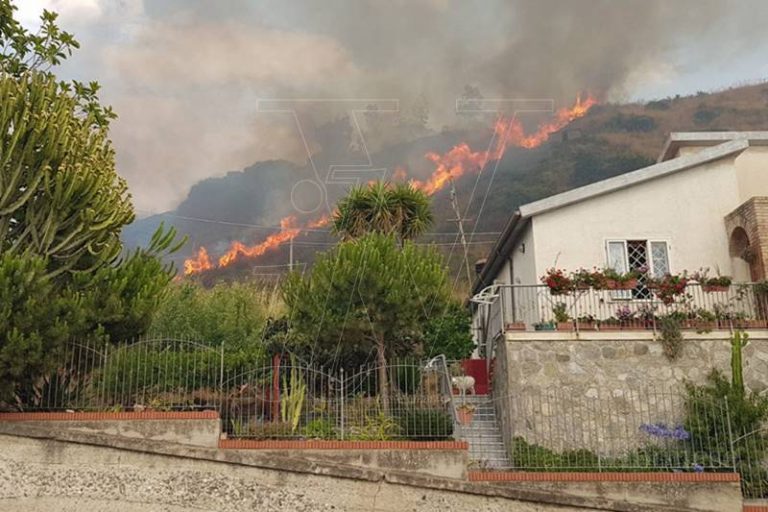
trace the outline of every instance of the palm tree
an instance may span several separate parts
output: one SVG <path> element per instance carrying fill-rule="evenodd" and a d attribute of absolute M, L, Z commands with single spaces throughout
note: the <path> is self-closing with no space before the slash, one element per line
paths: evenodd
<path fill-rule="evenodd" d="M 372 232 L 376 232 L 395 236 L 401 244 L 406 240 L 415 238 L 431 227 L 434 221 L 430 207 L 430 199 L 425 193 L 408 183 L 399 184 L 377 181 L 366 185 L 352 188 L 347 196 L 339 200 L 333 219 L 333 231 L 345 240 L 356 239 Z"/>

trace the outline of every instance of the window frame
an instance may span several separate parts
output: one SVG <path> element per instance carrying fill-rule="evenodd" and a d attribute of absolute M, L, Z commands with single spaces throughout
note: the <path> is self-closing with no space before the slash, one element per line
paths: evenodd
<path fill-rule="evenodd" d="M 653 271 L 653 256 L 651 244 L 656 243 L 661 243 L 665 244 L 667 260 L 667 270 L 670 274 L 673 268 L 671 250 L 671 245 L 669 239 L 664 237 L 648 237 L 636 236 L 638 237 L 612 238 L 604 238 L 605 265 L 606 269 L 610 263 L 610 243 L 621 243 L 623 247 L 624 267 L 628 270 L 630 269 L 628 247 L 629 241 L 643 241 L 645 242 L 649 271 Z M 612 300 L 625 301 L 648 301 L 653 299 L 645 299 L 632 297 L 631 290 L 618 290 L 611 293 Z M 662 277 L 656 275 L 651 274 L 652 277 Z"/>

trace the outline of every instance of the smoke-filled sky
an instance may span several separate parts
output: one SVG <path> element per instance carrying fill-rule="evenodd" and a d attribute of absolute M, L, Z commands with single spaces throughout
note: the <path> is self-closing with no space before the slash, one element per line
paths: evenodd
<path fill-rule="evenodd" d="M 16 0 L 22 21 L 32 28 L 43 7 L 60 12 L 62 28 L 74 32 L 84 47 L 60 70 L 63 76 L 102 82 L 102 99 L 114 106 L 120 117 L 112 126 L 120 172 L 128 179 L 140 214 L 174 208 L 195 182 L 271 158 L 284 158 L 302 162 L 308 153 L 291 115 L 259 110 L 260 98 L 307 99 L 396 99 L 402 116 L 429 114 L 428 126 L 436 131 L 456 122 L 455 103 L 469 85 L 486 98 L 552 98 L 556 107 L 571 103 L 579 92 L 588 91 L 605 100 L 646 99 L 713 89 L 768 76 L 768 40 L 763 25 L 768 16 L 768 3 L 763 0 L 720 1 L 708 0 L 455 0 L 323 0 Z M 328 116 L 344 114 L 343 106 L 303 101 L 299 104 Z M 310 150 L 316 149 L 316 140 L 305 141 Z"/>

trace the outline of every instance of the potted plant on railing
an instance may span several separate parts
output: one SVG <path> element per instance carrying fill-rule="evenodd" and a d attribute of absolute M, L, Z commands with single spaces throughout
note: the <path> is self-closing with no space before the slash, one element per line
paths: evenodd
<path fill-rule="evenodd" d="M 467 403 L 462 403 L 456 407 L 457 419 L 461 425 L 469 425 L 473 420 L 476 408 L 473 404 Z"/>
<path fill-rule="evenodd" d="M 655 295 L 666 305 L 670 305 L 674 303 L 678 297 L 684 294 L 689 280 L 685 273 L 678 275 L 666 274 L 665 277 L 649 279 L 647 285 L 649 289 L 653 290 Z"/>
<path fill-rule="evenodd" d="M 566 304 L 562 302 L 558 302 L 552 307 L 552 311 L 554 316 L 558 331 L 572 331 L 574 327 L 573 322 L 567 312 L 567 308 Z"/>
<path fill-rule="evenodd" d="M 701 284 L 704 291 L 707 292 L 727 292 L 732 284 L 732 279 L 728 276 L 716 276 L 718 277 L 708 278 L 705 283 Z"/>
<path fill-rule="evenodd" d="M 591 271 L 582 268 L 577 271 L 572 273 L 570 277 L 573 287 L 578 290 L 584 290 L 591 289 L 600 290 L 606 288 L 606 280 L 604 274 L 596 268 Z"/>
<path fill-rule="evenodd" d="M 638 286 L 638 282 L 641 272 L 637 270 L 632 270 L 626 273 L 621 273 L 612 268 L 605 268 L 603 271 L 605 282 L 605 287 L 614 290 L 630 290 L 635 288 Z"/>
<path fill-rule="evenodd" d="M 708 277 L 708 269 L 701 269 L 701 270 L 691 275 L 691 280 L 699 283 L 704 292 L 727 292 L 732 284 L 732 278 L 729 276 L 723 276 L 719 275 L 715 277 Z"/>
<path fill-rule="evenodd" d="M 560 269 L 551 268 L 547 270 L 545 275 L 540 278 L 541 282 L 545 284 L 549 289 L 551 295 L 564 295 L 570 293 L 573 288 L 572 280 L 566 275 L 564 271 Z"/>

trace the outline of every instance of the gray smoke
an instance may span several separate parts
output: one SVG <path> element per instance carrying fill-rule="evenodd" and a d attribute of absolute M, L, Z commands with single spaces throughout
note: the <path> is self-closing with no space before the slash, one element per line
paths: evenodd
<path fill-rule="evenodd" d="M 452 2 L 445 0 L 397 0 L 386 2 L 367 0 L 280 0 L 212 2 L 208 0 L 101 0 L 101 16 L 73 27 L 84 44 L 80 55 L 68 69 L 72 74 L 101 80 L 105 86 L 104 98 L 113 103 L 121 117 L 113 131 L 122 173 L 129 179 L 139 209 L 157 211 L 177 205 L 194 182 L 268 158 L 287 158 L 303 164 L 309 152 L 325 149 L 313 136 L 317 127 L 349 114 L 342 105 L 304 103 L 297 106 L 303 119 L 311 119 L 303 140 L 290 114 L 258 111 L 259 98 L 332 98 L 399 99 L 400 112 L 373 119 L 362 127 L 379 133 L 378 148 L 458 124 L 454 101 L 468 91 L 486 98 L 552 98 L 557 107 L 570 104 L 579 92 L 589 91 L 608 101 L 644 96 L 662 86 L 669 90 L 697 87 L 684 79 L 706 69 L 712 79 L 702 89 L 735 81 L 717 68 L 765 50 L 762 22 L 768 14 L 768 2 L 749 0 L 733 3 L 715 0 L 483 0 Z M 353 134 L 348 146 L 361 149 Z M 743 77 L 749 70 L 734 68 Z"/>

